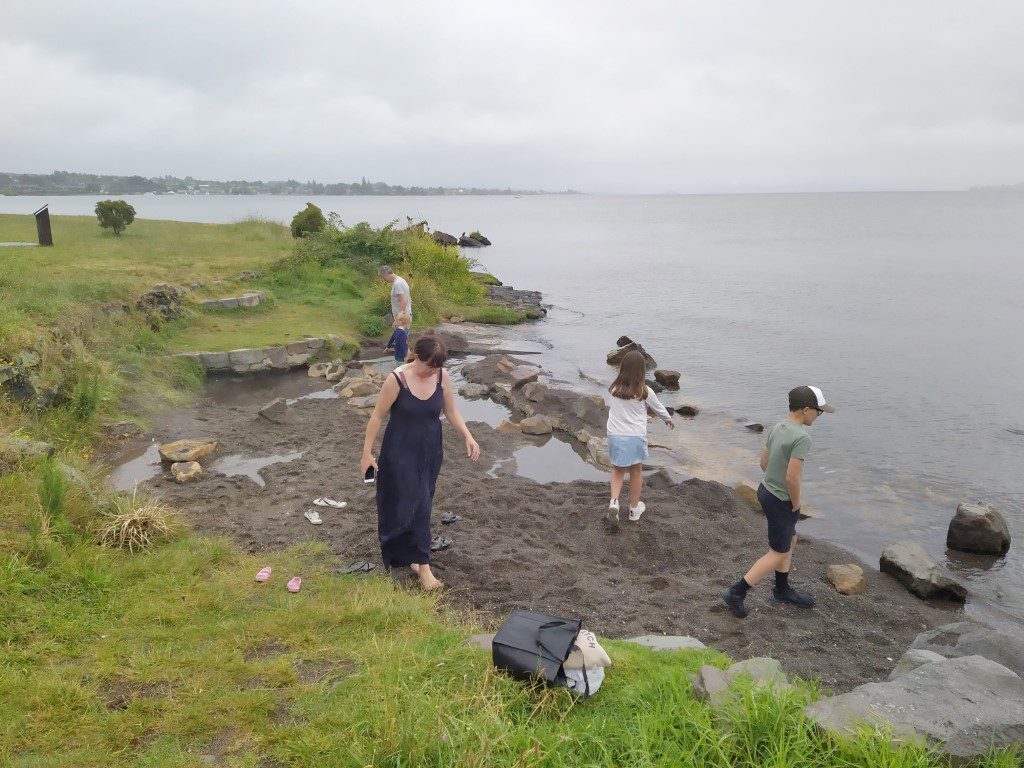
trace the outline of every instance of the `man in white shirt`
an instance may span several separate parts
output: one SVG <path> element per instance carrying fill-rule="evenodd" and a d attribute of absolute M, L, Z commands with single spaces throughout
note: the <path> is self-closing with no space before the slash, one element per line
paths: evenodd
<path fill-rule="evenodd" d="M 391 295 L 392 315 L 396 318 L 402 311 L 410 316 L 410 322 L 406 329 L 411 328 L 412 309 L 410 288 L 408 282 L 403 278 L 395 274 L 390 266 L 384 265 L 378 269 L 378 275 L 387 282 L 391 284 Z"/>

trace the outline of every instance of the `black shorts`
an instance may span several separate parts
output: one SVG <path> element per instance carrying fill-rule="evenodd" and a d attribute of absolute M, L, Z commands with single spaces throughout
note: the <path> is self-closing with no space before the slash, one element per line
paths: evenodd
<path fill-rule="evenodd" d="M 799 510 L 793 510 L 790 500 L 781 500 L 760 484 L 758 490 L 758 498 L 767 520 L 768 528 L 768 540 L 770 548 L 775 552 L 786 553 L 791 549 L 793 537 L 796 531 L 796 527 L 799 517 Z"/>

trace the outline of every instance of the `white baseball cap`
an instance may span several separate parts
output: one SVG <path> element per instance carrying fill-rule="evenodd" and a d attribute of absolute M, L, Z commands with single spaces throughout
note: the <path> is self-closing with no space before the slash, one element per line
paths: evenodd
<path fill-rule="evenodd" d="M 831 413 L 835 413 L 835 407 L 828 403 L 821 389 L 814 386 L 807 385 L 794 388 L 789 393 L 789 398 L 790 410 L 797 410 L 806 407 L 814 408 L 824 412 Z"/>

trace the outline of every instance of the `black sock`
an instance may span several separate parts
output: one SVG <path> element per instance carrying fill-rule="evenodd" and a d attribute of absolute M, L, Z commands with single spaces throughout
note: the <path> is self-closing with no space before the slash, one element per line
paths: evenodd
<path fill-rule="evenodd" d="M 739 582 L 738 582 L 731 588 L 733 592 L 741 596 L 741 597 L 745 597 L 748 591 L 752 587 L 745 580 L 745 578 L 741 578 Z"/>
<path fill-rule="evenodd" d="M 784 591 L 789 588 L 788 580 L 789 572 L 783 572 L 775 571 L 775 587 L 776 591 Z"/>

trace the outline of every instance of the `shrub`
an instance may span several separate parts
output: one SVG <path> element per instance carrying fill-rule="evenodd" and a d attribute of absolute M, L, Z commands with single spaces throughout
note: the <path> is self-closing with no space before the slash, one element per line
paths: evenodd
<path fill-rule="evenodd" d="M 364 315 L 361 320 L 361 330 L 364 335 L 368 337 L 374 338 L 382 336 L 387 332 L 387 325 L 381 317 L 374 315 Z"/>
<path fill-rule="evenodd" d="M 95 212 L 102 229 L 111 229 L 115 235 L 119 235 L 129 225 L 135 220 L 136 212 L 132 205 L 123 200 L 107 200 L 96 203 Z"/>
<path fill-rule="evenodd" d="M 99 530 L 100 545 L 121 549 L 127 548 L 130 553 L 147 547 L 157 539 L 169 537 L 179 526 L 177 518 L 169 508 L 152 498 L 141 496 L 136 492 L 130 496 L 120 495 L 114 497 L 103 517 Z"/>
<path fill-rule="evenodd" d="M 327 225 L 327 221 L 325 218 L 321 209 L 312 203 L 307 203 L 306 208 L 295 215 L 292 220 L 291 225 L 292 236 L 296 238 L 301 238 L 313 233 L 317 233 L 323 231 Z"/>
<path fill-rule="evenodd" d="M 523 320 L 523 316 L 516 312 L 507 308 L 498 306 L 485 306 L 471 313 L 467 319 L 478 323 L 502 325 L 511 325 L 519 323 Z"/>
<path fill-rule="evenodd" d="M 83 372 L 80 375 L 71 399 L 72 410 L 77 418 L 81 421 L 86 422 L 90 421 L 97 411 L 102 401 L 99 376 L 94 372 Z"/>

